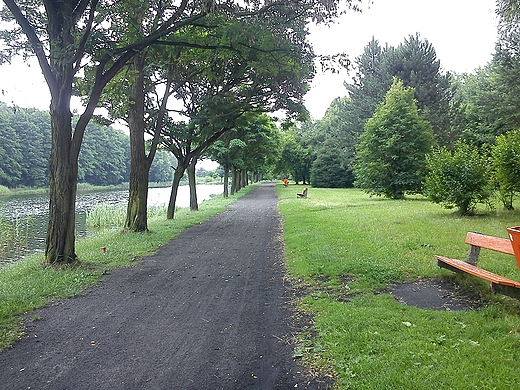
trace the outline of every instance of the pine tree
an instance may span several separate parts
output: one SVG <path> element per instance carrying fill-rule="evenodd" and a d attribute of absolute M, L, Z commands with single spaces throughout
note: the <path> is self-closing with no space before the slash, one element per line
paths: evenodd
<path fill-rule="evenodd" d="M 420 116 L 414 96 L 414 89 L 410 87 L 405 87 L 401 80 L 394 78 L 393 84 L 387 93 L 385 99 L 365 125 L 365 131 L 361 136 L 357 151 L 357 159 L 354 171 L 357 178 L 355 184 L 370 193 L 394 199 L 404 198 L 405 193 L 417 193 L 421 191 L 421 185 L 426 173 L 425 155 L 430 149 L 433 143 L 433 134 L 430 124 Z"/>

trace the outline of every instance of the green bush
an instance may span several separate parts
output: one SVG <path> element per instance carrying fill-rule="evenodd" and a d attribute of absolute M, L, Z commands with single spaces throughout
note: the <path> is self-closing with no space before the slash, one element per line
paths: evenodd
<path fill-rule="evenodd" d="M 460 214 L 465 215 L 472 214 L 477 203 L 487 203 L 493 192 L 489 177 L 489 170 L 486 158 L 475 146 L 461 142 L 457 142 L 453 151 L 449 151 L 445 147 L 439 148 L 428 155 L 426 160 L 429 172 L 425 179 L 424 193 L 430 200 L 441 205 L 447 209 L 457 207 Z"/>
<path fill-rule="evenodd" d="M 505 208 L 509 210 L 513 210 L 513 200 L 516 194 L 520 192 L 520 130 L 516 130 L 498 136 L 495 144 L 492 148 L 492 164 L 494 176 L 498 184 L 499 196 Z"/>

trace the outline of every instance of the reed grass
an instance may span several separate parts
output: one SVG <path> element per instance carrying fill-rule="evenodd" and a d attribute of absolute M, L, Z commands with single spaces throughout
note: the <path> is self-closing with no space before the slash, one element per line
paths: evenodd
<path fill-rule="evenodd" d="M 452 211 L 446 210 L 419 197 L 398 201 L 369 196 L 357 189 L 309 189 L 308 199 L 296 199 L 300 187 L 276 187 L 280 197 L 279 207 L 282 214 L 287 265 L 292 282 L 303 287 L 309 293 L 298 301 L 299 308 L 313 315 L 315 324 L 311 332 L 303 335 L 295 355 L 304 359 L 305 363 L 316 369 L 331 373 L 336 379 L 335 389 L 508 389 L 517 387 L 520 370 L 520 308 L 518 300 L 498 295 L 492 296 L 484 282 L 466 275 L 457 276 L 436 266 L 434 253 L 464 259 L 468 249 L 464 242 L 467 231 L 475 231 L 507 238 L 506 227 L 520 225 L 520 212 L 480 209 L 475 217 L 460 217 Z M 402 305 L 385 290 L 393 284 L 423 278 L 446 278 L 460 284 L 481 297 L 484 306 L 478 310 L 454 311 L 435 311 Z M 490 251 L 482 251 L 479 263 L 482 267 L 519 281 L 520 274 L 514 257 Z"/>
<path fill-rule="evenodd" d="M 30 217 L 19 217 L 11 219 L 8 219 L 0 215 L 0 265 L 8 262 L 20 260 L 27 255 L 28 251 L 29 230 L 34 221 L 34 219 Z"/>
<path fill-rule="evenodd" d="M 121 228 L 124 224 L 126 220 L 127 206 L 122 204 L 118 205 L 112 205 L 105 203 L 100 203 L 86 213 L 86 223 L 89 228 L 102 229 L 117 228 Z M 167 206 L 151 206 L 147 208 L 147 213 L 148 219 L 163 218 L 166 214 L 167 210 Z M 180 211 L 180 208 L 175 209 Z"/>
<path fill-rule="evenodd" d="M 104 229 L 102 228 L 121 227 L 125 225 L 127 207 L 124 204 L 116 205 L 111 205 L 107 203 L 100 203 L 95 206 L 86 212 L 86 223 L 88 227 L 93 228 Z"/>

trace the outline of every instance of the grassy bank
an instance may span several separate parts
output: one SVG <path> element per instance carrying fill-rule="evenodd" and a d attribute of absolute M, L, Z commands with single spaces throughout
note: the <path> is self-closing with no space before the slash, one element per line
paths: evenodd
<path fill-rule="evenodd" d="M 130 265 L 139 258 L 150 254 L 175 237 L 185 228 L 199 223 L 225 210 L 229 204 L 254 189 L 255 185 L 250 185 L 240 191 L 237 195 L 224 199 L 219 196 L 203 202 L 199 207 L 199 212 L 191 212 L 187 209 L 177 209 L 174 221 L 167 221 L 163 215 L 154 217 L 149 220 L 150 233 L 123 233 L 118 229 L 101 231 L 94 236 L 78 240 L 76 251 L 81 262 L 79 266 L 56 269 L 42 264 L 43 255 L 34 255 L 21 262 L 10 264 L 0 269 L 0 350 L 9 345 L 23 334 L 20 315 L 44 306 L 54 299 L 69 297 L 79 294 L 88 286 L 98 283 L 102 275 L 112 268 Z M 103 253 L 101 247 L 107 248 Z"/>
<path fill-rule="evenodd" d="M 469 218 L 460 218 L 452 212 L 422 199 L 395 201 L 369 196 L 357 190 L 310 188 L 308 199 L 296 199 L 296 193 L 302 188 L 277 186 L 283 216 L 287 263 L 293 280 L 309 294 L 298 303 L 302 309 L 314 315 L 314 329 L 304 336 L 296 354 L 309 364 L 335 375 L 337 389 L 517 389 L 520 372 L 520 301 L 498 295 L 491 296 L 484 282 L 464 275 L 456 276 L 435 266 L 434 253 L 464 259 L 468 251 L 464 241 L 467 231 L 476 231 L 506 238 L 506 227 L 520 225 L 520 212 L 482 211 L 481 215 Z M 482 309 L 452 312 L 427 310 L 401 305 L 389 294 L 381 293 L 389 284 L 419 278 L 457 278 L 456 282 L 481 295 L 484 303 Z M 479 263 L 482 267 L 519 281 L 520 273 L 513 257 L 483 250 Z"/>
<path fill-rule="evenodd" d="M 49 187 L 33 188 L 10 188 L 0 185 L 0 200 L 21 195 L 32 195 L 49 194 Z M 78 193 L 98 191 L 121 190 L 127 190 L 130 185 L 126 182 L 118 185 L 97 186 L 86 183 L 78 183 Z M 205 185 L 208 184 L 216 184 L 222 185 L 221 180 L 208 177 L 199 178 L 199 184 Z M 153 183 L 149 183 L 149 188 L 162 188 L 171 186 L 171 182 L 157 182 Z M 181 185 L 188 185 L 188 181 L 187 178 L 181 181 Z"/>

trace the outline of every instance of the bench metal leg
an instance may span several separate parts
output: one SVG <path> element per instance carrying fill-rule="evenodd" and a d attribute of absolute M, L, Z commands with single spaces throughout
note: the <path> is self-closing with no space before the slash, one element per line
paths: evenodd
<path fill-rule="evenodd" d="M 475 266 L 477 266 L 478 259 L 480 252 L 480 247 L 472 245 L 470 245 L 470 248 L 467 256 L 466 261 L 467 262 Z"/>

